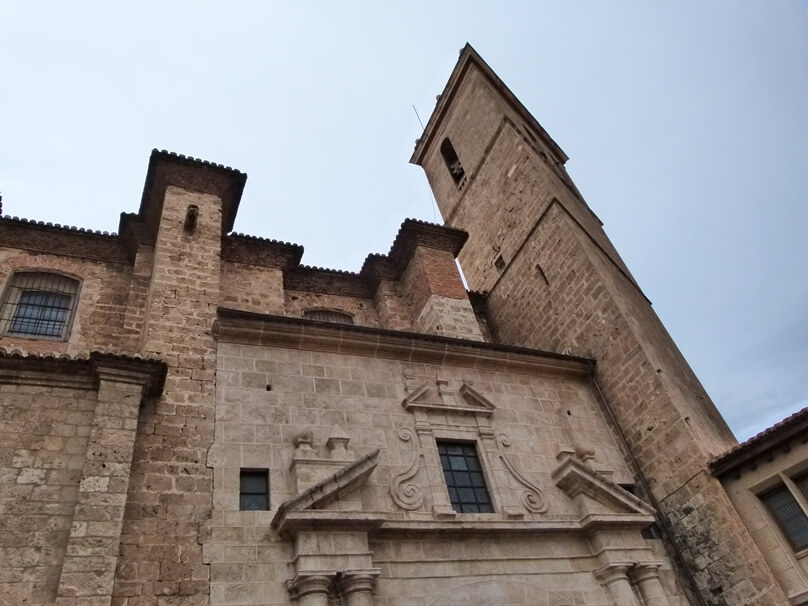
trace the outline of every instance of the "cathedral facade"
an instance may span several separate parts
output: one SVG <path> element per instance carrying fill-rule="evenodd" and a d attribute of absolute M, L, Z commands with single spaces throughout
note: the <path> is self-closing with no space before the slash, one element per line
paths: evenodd
<path fill-rule="evenodd" d="M 564 169 L 567 156 L 470 46 L 465 46 L 410 161 L 424 168 L 445 224 L 405 220 L 387 255 L 369 255 L 357 274 L 301 265 L 302 246 L 231 232 L 247 175 L 234 169 L 166 152 L 152 152 L 138 213 L 122 213 L 117 235 L 4 217 L 0 227 L 0 604 L 61 606 L 236 605 L 454 606 L 459 604 L 569 606 L 778 605 L 808 603 L 800 513 L 808 508 L 801 488 L 803 417 L 740 447 Z"/>

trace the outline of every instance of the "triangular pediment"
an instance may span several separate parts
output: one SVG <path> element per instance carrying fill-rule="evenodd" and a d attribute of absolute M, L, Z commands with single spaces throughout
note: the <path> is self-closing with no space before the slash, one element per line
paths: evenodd
<path fill-rule="evenodd" d="M 434 388 L 427 382 L 416 388 L 404 398 L 402 404 L 406 410 L 421 409 L 442 412 L 451 412 L 463 414 L 471 414 L 485 416 L 490 416 L 496 408 L 491 401 L 471 386 L 468 382 L 464 382 L 457 391 L 448 388 L 448 382 L 439 380 Z"/>
<path fill-rule="evenodd" d="M 596 520 L 616 522 L 633 520 L 638 523 L 651 523 L 654 519 L 654 509 L 641 499 L 625 490 L 609 479 L 598 473 L 576 456 L 568 455 L 563 458 L 561 463 L 552 473 L 552 477 L 558 487 L 577 504 L 582 520 Z"/>
<path fill-rule="evenodd" d="M 323 511 L 326 507 L 359 489 L 367 480 L 377 466 L 380 451 L 377 449 L 340 468 L 331 474 L 279 506 L 271 524 L 273 528 L 283 531 L 287 521 L 292 518 L 302 518 L 295 513 L 307 513 L 301 517 L 312 522 L 319 520 L 328 522 L 333 516 L 334 512 Z M 339 512 L 343 520 L 368 518 L 365 514 L 359 513 L 352 515 L 348 512 Z"/>

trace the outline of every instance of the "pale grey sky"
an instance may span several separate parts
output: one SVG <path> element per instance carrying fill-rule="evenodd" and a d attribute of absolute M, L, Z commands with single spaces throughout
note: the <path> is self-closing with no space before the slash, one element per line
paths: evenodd
<path fill-rule="evenodd" d="M 465 41 L 471 43 L 569 155 L 568 170 L 739 439 L 743 439 L 808 403 L 808 247 L 804 233 L 808 218 L 808 5 L 805 1 L 564 2 L 535 0 L 528 2 L 189 2 L 0 2 L 0 189 L 6 214 L 114 232 L 120 212 L 137 210 L 150 149 L 158 147 L 233 166 L 249 173 L 236 230 L 303 244 L 305 263 L 356 271 L 369 252 L 386 252 L 404 217 L 438 220 L 422 170 L 406 164 L 420 130 L 412 105 L 427 119 Z"/>

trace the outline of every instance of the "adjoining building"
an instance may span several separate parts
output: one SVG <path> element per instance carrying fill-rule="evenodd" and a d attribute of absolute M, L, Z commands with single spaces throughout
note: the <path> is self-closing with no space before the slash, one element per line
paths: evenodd
<path fill-rule="evenodd" d="M 804 415 L 740 447 L 564 169 L 567 156 L 469 45 L 465 46 L 410 161 L 424 168 L 445 225 L 405 220 L 387 255 L 370 254 L 358 273 L 302 266 L 302 246 L 231 232 L 247 176 L 234 169 L 166 152 L 153 151 L 138 213 L 122 213 L 117 235 L 6 217 L 0 224 L 0 603 L 70 606 L 231 605 L 455 606 L 460 604 L 570 606 L 774 605 L 807 603 L 808 576 L 800 561 L 808 544 Z M 470 290 L 466 291 L 454 260 L 459 259 Z"/>

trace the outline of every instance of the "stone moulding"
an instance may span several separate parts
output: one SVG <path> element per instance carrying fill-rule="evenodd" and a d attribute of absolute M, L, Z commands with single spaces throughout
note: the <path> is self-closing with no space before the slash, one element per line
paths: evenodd
<path fill-rule="evenodd" d="M 423 456 L 419 447 L 417 447 L 415 453 L 413 460 L 409 468 L 404 472 L 396 476 L 392 481 L 390 490 L 392 499 L 397 506 L 405 510 L 412 511 L 419 509 L 423 503 L 423 496 L 421 488 L 413 482 L 409 482 L 418 472 L 421 465 L 421 461 Z M 414 438 L 414 434 L 412 430 L 408 428 L 400 428 L 397 433 L 400 439 L 406 442 L 412 441 L 417 446 L 418 443 Z"/>
<path fill-rule="evenodd" d="M 50 387 L 62 387 L 87 390 L 93 390 L 98 387 L 99 375 L 103 367 L 103 372 L 118 372 L 120 381 L 127 373 L 134 373 L 138 375 L 136 383 L 143 384 L 143 375 L 146 375 L 144 397 L 156 397 L 162 393 L 168 366 L 157 359 L 119 353 L 109 353 L 94 351 L 81 355 L 52 355 L 29 353 L 7 349 L 0 347 L 0 384 L 36 385 Z"/>
<path fill-rule="evenodd" d="M 376 449 L 334 472 L 330 475 L 279 506 L 271 524 L 281 535 L 287 535 L 302 527 L 309 527 L 326 525 L 377 527 L 383 520 L 382 514 L 360 512 L 324 511 L 325 507 L 362 486 L 377 466 L 380 450 Z"/>
<path fill-rule="evenodd" d="M 534 373 L 544 376 L 553 376 L 587 378 L 592 376 L 595 364 L 593 360 L 518 347 L 498 345 L 476 341 L 357 326 L 329 325 L 309 320 L 219 308 L 213 332 L 218 341 L 273 347 L 327 352 L 435 364 L 457 366 L 505 372 Z"/>
<path fill-rule="evenodd" d="M 505 450 L 511 443 L 509 438 L 503 434 L 499 434 L 496 439 L 499 451 L 499 457 L 508 470 L 512 475 L 526 490 L 523 492 L 521 500 L 523 505 L 529 512 L 536 513 L 543 513 L 547 511 L 548 507 L 547 501 L 542 491 L 535 485 L 530 482 L 521 474 L 516 470 L 513 464 L 506 455 Z"/>
<path fill-rule="evenodd" d="M 490 417 L 496 408 L 490 401 L 465 382 L 456 393 L 465 401 L 467 405 L 449 404 L 442 402 L 432 402 L 420 400 L 428 393 L 429 383 L 425 383 L 406 396 L 401 405 L 407 410 L 422 409 L 428 411 L 444 413 L 448 412 L 478 415 L 485 417 Z M 442 396 L 454 396 L 455 392 L 440 388 L 438 393 Z"/>
<path fill-rule="evenodd" d="M 614 524 L 644 528 L 655 521 L 655 510 L 642 500 L 596 472 L 575 455 L 568 452 L 563 452 L 559 454 L 561 461 L 551 475 L 557 486 L 571 499 L 577 503 L 580 514 L 579 523 L 583 529 Z"/>

